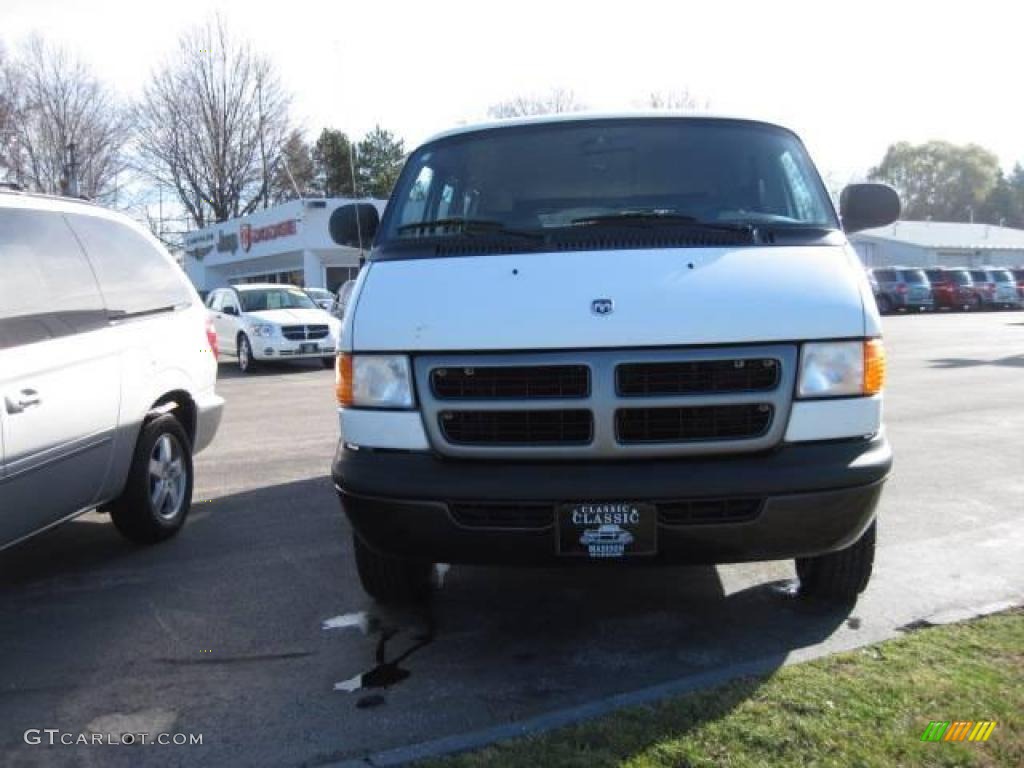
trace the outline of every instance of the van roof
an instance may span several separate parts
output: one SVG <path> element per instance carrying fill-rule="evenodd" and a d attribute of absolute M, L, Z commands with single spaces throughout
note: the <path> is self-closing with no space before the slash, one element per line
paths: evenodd
<path fill-rule="evenodd" d="M 437 133 L 422 143 L 426 144 L 459 135 L 527 125 L 638 119 L 738 122 L 760 125 L 780 129 L 795 135 L 794 131 L 786 127 L 772 122 L 736 116 L 721 115 L 663 110 L 599 112 L 583 111 L 499 119 L 461 126 Z"/>

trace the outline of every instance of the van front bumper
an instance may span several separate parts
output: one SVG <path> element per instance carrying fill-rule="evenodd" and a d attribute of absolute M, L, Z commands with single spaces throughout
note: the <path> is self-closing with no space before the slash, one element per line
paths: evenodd
<path fill-rule="evenodd" d="M 667 526 L 659 521 L 657 555 L 631 558 L 628 563 L 716 563 L 782 559 L 815 555 L 843 548 L 856 541 L 873 520 L 881 490 L 892 464 L 892 451 L 883 434 L 870 439 L 787 444 L 769 453 L 699 459 L 598 462 L 500 462 L 445 459 L 430 453 L 338 448 L 333 465 L 333 476 L 343 507 L 355 531 L 370 547 L 385 553 L 434 562 L 477 564 L 548 564 L 580 561 L 557 556 L 554 520 L 556 504 L 582 502 L 673 502 L 693 500 L 761 500 L 760 510 L 752 520 Z M 462 524 L 453 513 L 453 508 L 465 503 L 551 504 L 551 525 L 543 528 L 492 527 Z"/>

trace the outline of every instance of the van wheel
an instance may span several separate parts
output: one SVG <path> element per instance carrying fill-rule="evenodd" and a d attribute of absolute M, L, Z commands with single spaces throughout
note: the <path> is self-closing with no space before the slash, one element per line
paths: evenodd
<path fill-rule="evenodd" d="M 883 295 L 884 296 L 879 297 L 877 303 L 878 309 L 880 314 L 885 315 L 892 313 L 892 302 L 888 297 Z"/>
<path fill-rule="evenodd" d="M 327 369 L 334 368 L 335 364 L 335 357 L 322 357 L 321 360 L 323 368 Z"/>
<path fill-rule="evenodd" d="M 182 527 L 190 509 L 194 479 L 191 446 L 181 424 L 174 416 L 166 414 L 145 423 L 139 436 L 125 488 L 121 496 L 108 505 L 112 521 L 120 533 L 130 540 L 140 544 L 153 544 L 173 536 Z"/>
<path fill-rule="evenodd" d="M 429 594 L 431 585 L 432 563 L 415 561 L 389 555 L 372 550 L 358 535 L 353 533 L 353 543 L 357 569 L 364 591 L 379 602 L 385 603 L 408 602 L 422 600 Z"/>
<path fill-rule="evenodd" d="M 238 339 L 238 359 L 239 369 L 241 373 L 246 374 L 251 373 L 255 367 L 251 344 L 248 338 L 245 334 L 241 334 Z"/>
<path fill-rule="evenodd" d="M 814 557 L 796 558 L 796 568 L 800 583 L 800 592 L 802 596 L 846 603 L 854 601 L 867 586 L 872 572 L 876 539 L 876 523 L 872 522 L 858 541 L 845 549 Z"/>

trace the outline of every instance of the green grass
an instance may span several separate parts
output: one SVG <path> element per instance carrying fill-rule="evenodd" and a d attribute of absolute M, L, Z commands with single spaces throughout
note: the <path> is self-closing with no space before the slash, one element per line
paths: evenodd
<path fill-rule="evenodd" d="M 769 677 L 739 679 L 721 687 L 650 706 L 623 711 L 595 721 L 431 763 L 448 768 L 579 766 L 682 767 L 697 766 L 979 766 L 1024 766 L 1024 612 L 1017 610 L 957 625 L 924 629 L 888 642 L 779 670 Z M 930 720 L 996 720 L 998 724 L 987 743 L 924 743 L 919 740 Z"/>

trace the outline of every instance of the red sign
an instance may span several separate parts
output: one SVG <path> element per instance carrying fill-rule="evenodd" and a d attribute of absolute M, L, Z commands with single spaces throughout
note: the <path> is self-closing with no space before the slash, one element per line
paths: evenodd
<path fill-rule="evenodd" d="M 239 238 L 243 249 L 248 252 L 253 244 L 297 234 L 297 221 L 293 219 L 282 222 L 255 228 L 248 223 L 240 225 Z"/>

